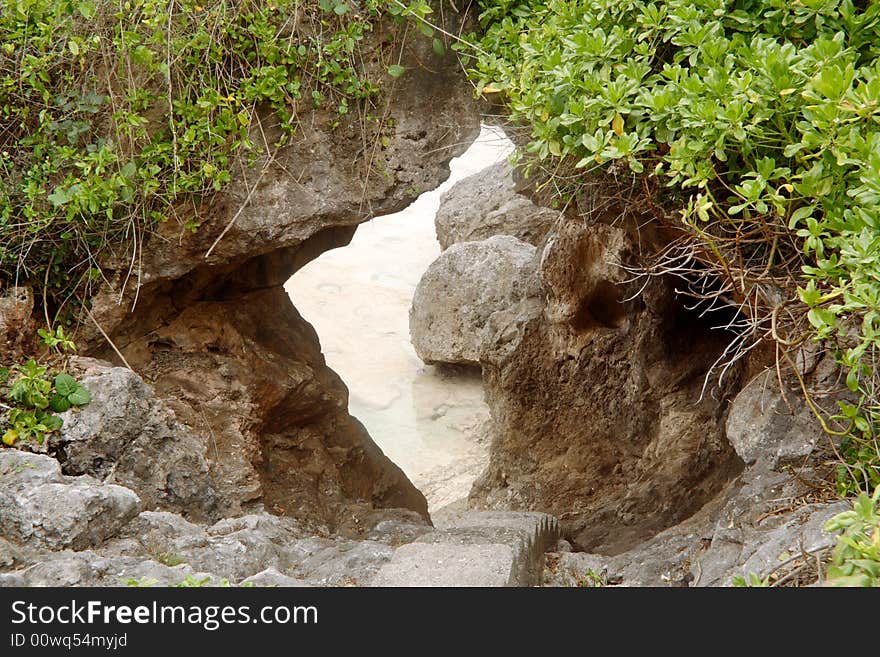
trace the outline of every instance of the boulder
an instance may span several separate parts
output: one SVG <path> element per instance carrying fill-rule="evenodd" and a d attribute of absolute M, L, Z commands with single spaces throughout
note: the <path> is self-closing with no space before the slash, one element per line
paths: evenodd
<path fill-rule="evenodd" d="M 790 387 L 781 392 L 775 370 L 768 370 L 756 377 L 738 393 L 731 403 L 726 424 L 726 435 L 741 459 L 748 464 L 759 463 L 771 468 L 804 460 L 824 434 L 819 423 L 800 392 Z"/>
<path fill-rule="evenodd" d="M 471 241 L 480 241 L 496 235 L 510 235 L 535 246 L 539 245 L 559 215 L 557 211 L 535 205 L 532 201 L 517 192 L 511 165 L 503 160 L 457 183 L 441 196 L 440 204 L 435 220 L 437 238 L 443 250 L 457 243 Z"/>
<path fill-rule="evenodd" d="M 482 334 L 493 314 L 517 305 L 521 300 L 533 293 L 535 247 L 510 236 L 494 236 L 485 240 L 455 244 L 440 255 L 423 276 L 415 290 L 410 315 L 410 332 L 413 345 L 420 358 L 427 363 L 479 363 L 482 346 Z"/>
<path fill-rule="evenodd" d="M 140 501 L 134 492 L 121 486 L 101 483 L 90 477 L 66 477 L 61 475 L 58 463 L 51 457 L 8 449 L 0 451 L 0 536 L 15 543 L 56 550 L 68 548 L 82 550 L 98 545 L 117 534 L 140 511 Z"/>
<path fill-rule="evenodd" d="M 137 374 L 126 368 L 114 367 L 87 359 L 74 360 L 84 373 L 79 380 L 92 394 L 92 402 L 84 407 L 61 414 L 65 424 L 59 433 L 50 435 L 50 448 L 60 456 L 65 473 L 75 475 L 88 474 L 108 482 L 117 483 L 133 490 L 138 494 L 145 508 L 177 511 L 198 519 L 209 519 L 214 512 L 216 501 L 205 455 L 205 438 L 196 436 L 178 421 L 169 407 L 156 397 L 151 389 Z"/>

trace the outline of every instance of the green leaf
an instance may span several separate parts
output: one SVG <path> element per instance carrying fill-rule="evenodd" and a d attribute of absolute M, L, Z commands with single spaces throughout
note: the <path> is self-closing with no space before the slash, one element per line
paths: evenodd
<path fill-rule="evenodd" d="M 55 388 L 59 395 L 66 397 L 74 392 L 79 387 L 81 387 L 71 375 L 64 373 L 60 373 L 55 377 L 54 382 Z"/>
<path fill-rule="evenodd" d="M 72 405 L 66 397 L 56 394 L 51 397 L 49 403 L 49 408 L 55 412 L 59 413 L 64 412 L 70 409 Z"/>
<path fill-rule="evenodd" d="M 443 57 L 446 53 L 446 48 L 444 43 L 442 39 L 438 38 L 434 38 L 432 42 L 434 53 L 439 57 Z"/>
<path fill-rule="evenodd" d="M 392 77 L 397 78 L 401 76 L 407 70 L 402 65 L 395 64 L 388 67 L 388 74 Z"/>
<path fill-rule="evenodd" d="M 70 201 L 69 191 L 60 186 L 55 188 L 52 194 L 48 195 L 46 198 L 51 202 L 54 207 L 58 207 L 67 203 Z"/>
<path fill-rule="evenodd" d="M 63 426 L 63 419 L 56 415 L 46 415 L 42 421 L 42 422 L 47 432 L 56 431 L 60 430 Z"/>
<path fill-rule="evenodd" d="M 94 5 L 90 2 L 81 2 L 78 7 L 79 13 L 85 18 L 91 20 L 95 15 L 95 9 Z"/>
<path fill-rule="evenodd" d="M 87 389 L 82 386 L 78 386 L 77 389 L 67 396 L 67 400 L 74 406 L 84 406 L 91 402 L 91 396 Z"/>

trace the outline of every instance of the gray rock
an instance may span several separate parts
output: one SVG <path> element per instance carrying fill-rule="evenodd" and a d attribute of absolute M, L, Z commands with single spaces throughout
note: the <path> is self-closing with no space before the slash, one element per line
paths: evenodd
<path fill-rule="evenodd" d="M 383 566 L 371 583 L 373 587 L 492 587 L 515 586 L 514 569 L 514 552 L 508 545 L 495 544 L 415 543 L 403 546 L 396 551 L 392 559 Z"/>
<path fill-rule="evenodd" d="M 788 475 L 756 467 L 747 470 L 715 500 L 689 519 L 620 554 L 612 556 L 586 553 L 548 554 L 548 566 L 545 570 L 545 584 L 551 586 L 584 586 L 591 582 L 589 575 L 598 575 L 605 584 L 625 586 L 730 586 L 734 576 L 752 573 L 765 577 L 786 564 L 786 559 L 800 555 L 802 549 L 812 554 L 834 545 L 835 538 L 823 531 L 824 523 L 834 515 L 850 507 L 846 502 L 811 504 L 790 510 L 776 510 L 780 500 L 796 500 L 808 490 L 801 480 Z M 799 476 L 809 478 L 809 472 L 803 471 Z"/>
<path fill-rule="evenodd" d="M 541 583 L 544 564 L 544 554 L 556 544 L 560 536 L 559 524 L 556 518 L 547 514 L 533 512 L 464 511 L 447 511 L 434 517 L 436 532 L 419 537 L 416 542 L 449 542 L 463 544 L 487 543 L 492 544 L 502 543 L 511 548 L 513 556 L 512 575 L 515 586 L 533 586 Z"/>
<path fill-rule="evenodd" d="M 80 552 L 62 552 L 54 554 L 49 558 L 22 570 L 0 575 L 0 586 L 49 586 L 53 587 L 86 586 L 116 587 L 123 586 L 171 586 L 182 583 L 189 577 L 191 581 L 200 582 L 208 578 L 206 585 L 219 585 L 223 578 L 207 573 L 197 572 L 187 565 L 167 566 L 150 559 L 130 557 L 106 557 L 89 550 Z"/>
<path fill-rule="evenodd" d="M 289 544 L 302 536 L 296 520 L 263 514 L 225 519 L 208 528 L 189 522 L 177 515 L 163 512 L 143 512 L 126 529 L 125 536 L 137 540 L 145 552 L 161 562 L 172 565 L 185 563 L 197 570 L 216 573 L 233 581 L 242 580 L 270 567 L 283 572 L 293 563 Z"/>
<path fill-rule="evenodd" d="M 267 569 L 243 580 L 240 584 L 250 584 L 257 587 L 305 587 L 310 585 L 303 580 L 287 576 L 272 568 Z"/>
<path fill-rule="evenodd" d="M 354 540 L 372 540 L 396 546 L 411 542 L 423 534 L 432 531 L 433 527 L 419 514 L 407 509 L 379 509 L 369 510 L 361 514 L 353 515 L 346 521 L 338 523 L 334 533 L 341 537 Z"/>
<path fill-rule="evenodd" d="M 510 235 L 530 244 L 538 245 L 550 229 L 559 213 L 550 209 L 538 206 L 524 196 L 516 193 L 512 167 L 504 161 L 495 164 L 459 182 L 442 195 L 435 221 L 437 238 L 444 250 L 457 243 L 482 240 L 497 235 Z"/>
<path fill-rule="evenodd" d="M 81 550 L 97 545 L 117 534 L 140 511 L 140 502 L 135 492 L 120 486 L 101 483 L 89 477 L 72 478 L 61 475 L 58 463 L 51 457 L 21 452 L 17 450 L 3 450 L 0 455 L 0 536 L 17 543 L 51 549 L 71 548 Z"/>
<path fill-rule="evenodd" d="M 389 561 L 394 553 L 394 549 L 385 543 L 370 540 L 358 541 L 332 540 L 315 537 L 294 542 L 289 548 L 288 557 L 293 564 L 289 572 L 299 578 L 303 579 L 316 586 L 354 586 L 367 584 L 385 563 Z"/>
<path fill-rule="evenodd" d="M 2 482 L 2 489 L 8 492 L 25 492 L 38 486 L 49 483 L 58 483 L 65 480 L 59 462 L 52 458 L 15 449 L 1 449 L 0 454 L 0 482 Z"/>
<path fill-rule="evenodd" d="M 444 252 L 428 269 L 415 290 L 410 315 L 410 332 L 414 349 L 424 362 L 479 363 L 482 341 L 481 334 L 493 314 L 515 305 L 532 293 L 536 278 L 534 274 L 535 247 L 510 236 L 495 236 L 482 241 L 455 244 Z"/>
<path fill-rule="evenodd" d="M 90 546 L 98 545 L 107 539 L 116 535 L 126 523 L 136 516 L 140 508 L 139 498 L 130 490 L 118 485 L 74 484 L 51 483 L 40 486 L 18 500 L 23 510 L 22 517 L 30 522 L 20 522 L 21 536 L 26 541 L 32 539 L 49 548 L 69 547 L 80 550 Z"/>
<path fill-rule="evenodd" d="M 835 545 L 835 538 L 822 530 L 825 524 L 832 516 L 852 508 L 849 503 L 841 501 L 836 503 L 808 505 L 794 511 L 768 520 L 763 528 L 748 527 L 739 532 L 717 531 L 708 552 L 699 559 L 699 570 L 705 569 L 703 576 L 696 582 L 699 586 L 730 585 L 733 576 L 740 575 L 747 578 L 751 572 L 764 577 L 780 566 L 781 562 L 804 551 L 811 555 Z M 718 568 L 717 563 L 730 563 L 730 569 Z"/>
<path fill-rule="evenodd" d="M 800 393 L 790 389 L 782 394 L 774 371 L 768 370 L 754 379 L 740 391 L 732 402 L 726 424 L 726 435 L 739 456 L 748 464 L 760 462 L 773 469 L 781 464 L 795 463 L 808 455 L 822 435 L 821 427 Z"/>
<path fill-rule="evenodd" d="M 131 488 L 140 496 L 146 508 L 173 510 L 201 519 L 210 518 L 215 504 L 213 487 L 208 472 L 204 444 L 175 419 L 174 413 L 162 402 L 155 397 L 150 387 L 135 373 L 125 368 L 104 366 L 95 361 L 80 358 L 79 363 L 86 371 L 80 382 L 91 392 L 92 402 L 80 410 L 63 413 L 64 426 L 59 434 L 51 438 L 50 446 L 61 455 L 65 472 L 72 474 L 87 474 Z"/>
<path fill-rule="evenodd" d="M 529 586 L 540 584 L 543 570 L 544 552 L 558 541 L 559 533 L 557 520 L 547 514 L 520 512 L 464 512 L 448 511 L 435 517 L 436 531 L 422 535 L 414 543 L 398 548 L 389 562 L 383 566 L 372 582 L 372 586 Z"/>

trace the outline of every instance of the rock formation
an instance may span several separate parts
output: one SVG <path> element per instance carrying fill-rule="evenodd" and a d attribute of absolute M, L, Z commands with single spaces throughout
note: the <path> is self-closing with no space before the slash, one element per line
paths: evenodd
<path fill-rule="evenodd" d="M 643 242 L 624 212 L 609 207 L 585 217 L 559 216 L 518 195 L 504 166 L 452 189 L 437 224 L 445 252 L 423 281 L 413 312 L 417 348 L 427 361 L 480 363 L 492 416 L 491 462 L 469 496 L 474 510 L 428 518 L 425 498 L 384 455 L 349 411 L 347 387 L 325 364 L 317 335 L 292 304 L 282 286 L 304 263 L 350 240 L 358 223 L 405 207 L 417 189 L 435 188 L 448 174 L 447 163 L 477 135 L 479 114 L 457 62 L 450 56 L 429 67 L 414 67 L 388 87 L 380 120 L 368 124 L 316 110 L 291 142 L 245 170 L 209 201 L 158 227 L 136 259 L 104 263 L 107 282 L 85 310 L 78 338 L 86 358 L 72 363 L 94 402 L 67 415 L 64 429 L 36 453 L 0 449 L 0 585 L 110 585 L 178 582 L 186 578 L 277 585 L 533 585 L 542 582 L 544 553 L 562 532 L 581 553 L 559 553 L 546 570 L 550 584 L 575 584 L 587 569 L 599 570 L 607 581 L 634 584 L 721 584 L 739 570 L 764 571 L 797 546 L 810 555 L 831 540 L 820 531 L 825 518 L 843 507 L 820 498 L 804 481 L 822 478 L 811 462 L 819 439 L 793 391 L 774 390 L 739 365 L 719 384 L 706 376 L 732 337 L 719 320 L 688 309 L 668 279 L 633 280 L 620 265 L 635 263 Z M 34 300 L 22 289 L 0 298 L 0 338 L 5 355 L 32 351 Z M 429 39 L 407 39 L 406 61 L 436 61 Z M 456 13 L 443 11 L 444 27 L 457 33 Z M 266 143 L 277 138 L 267 121 Z M 797 478 L 782 470 L 798 464 Z"/>
<path fill-rule="evenodd" d="M 479 507 L 540 510 L 560 516 L 578 548 L 616 552 L 688 517 L 715 495 L 742 465 L 723 434 L 730 388 L 703 393 L 705 375 L 732 336 L 684 308 L 669 281 L 651 278 L 638 296 L 643 281 L 630 281 L 621 264 L 634 264 L 635 246 L 623 228 L 574 220 L 560 220 L 544 247 L 539 274 L 543 296 L 495 318 L 495 336 L 487 335 L 481 356 L 487 398 L 494 422 L 489 468 L 475 485 L 470 502 Z"/>
<path fill-rule="evenodd" d="M 510 236 L 498 235 L 484 240 L 454 244 L 435 260 L 421 279 L 415 291 L 410 312 L 410 332 L 413 345 L 420 358 L 427 363 L 444 363 L 475 364 L 479 362 L 482 332 L 493 314 L 517 304 L 521 298 L 529 295 L 529 287 L 534 283 L 535 247 Z"/>
<path fill-rule="evenodd" d="M 435 221 L 437 238 L 443 250 L 459 242 L 484 240 L 495 235 L 509 235 L 536 246 L 541 242 L 558 216 L 558 212 L 535 204 L 517 191 L 512 168 L 508 162 L 500 162 L 459 182 L 442 195 Z"/>
<path fill-rule="evenodd" d="M 415 190 L 435 188 L 448 174 L 448 161 L 460 153 L 479 131 L 479 116 L 471 90 L 452 55 L 438 60 L 429 39 L 406 39 L 406 61 L 432 61 L 431 67 L 412 67 L 402 78 L 389 80 L 374 122 L 364 122 L 319 109 L 303 121 L 291 142 L 238 174 L 228 186 L 186 217 L 200 226 L 194 233 L 173 221 L 161 225 L 140 254 L 135 271 L 129 269 L 130 262 L 108 263 L 105 272 L 110 282 L 93 300 L 92 311 L 83 319 L 84 352 L 130 368 L 143 376 L 199 442 L 210 472 L 217 517 L 265 509 L 323 526 L 343 521 L 348 506 L 405 507 L 427 516 L 425 499 L 375 445 L 359 422 L 347 413 L 347 388 L 325 364 L 316 334 L 295 310 L 282 286 L 297 269 L 326 250 L 347 244 L 359 222 L 401 209 L 414 199 Z M 262 122 L 267 134 L 252 136 L 259 143 L 276 141 L 271 121 Z M 361 50 L 378 49 L 381 29 L 366 38 Z M 444 11 L 446 26 L 454 32 L 461 17 Z M 379 69 L 382 62 L 366 57 L 367 70 Z"/>

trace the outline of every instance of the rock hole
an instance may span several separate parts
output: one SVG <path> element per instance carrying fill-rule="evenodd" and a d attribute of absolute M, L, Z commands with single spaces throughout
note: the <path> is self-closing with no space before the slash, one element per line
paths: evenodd
<path fill-rule="evenodd" d="M 285 287 L 295 307 L 316 330 L 327 365 L 339 375 L 349 389 L 349 412 L 364 425 L 374 441 L 426 496 L 431 511 L 468 496 L 472 480 L 483 469 L 487 447 L 479 433 L 488 416 L 479 369 L 425 365 L 416 355 L 409 337 L 409 309 L 417 282 L 440 253 L 433 222 L 440 203 L 440 196 L 455 183 L 504 158 L 513 147 L 500 130 L 484 127 L 480 137 L 466 153 L 450 162 L 451 177 L 437 189 L 421 194 L 409 207 L 397 214 L 379 217 L 359 226 L 348 246 L 326 252 L 294 274 Z M 411 134 L 419 140 L 427 133 Z"/>
<path fill-rule="evenodd" d="M 578 331 L 585 331 L 598 328 L 615 329 L 621 327 L 625 319 L 625 309 L 623 302 L 622 290 L 615 284 L 608 281 L 601 281 L 596 286 L 590 296 L 582 300 L 577 312 L 571 321 L 572 327 Z"/>

